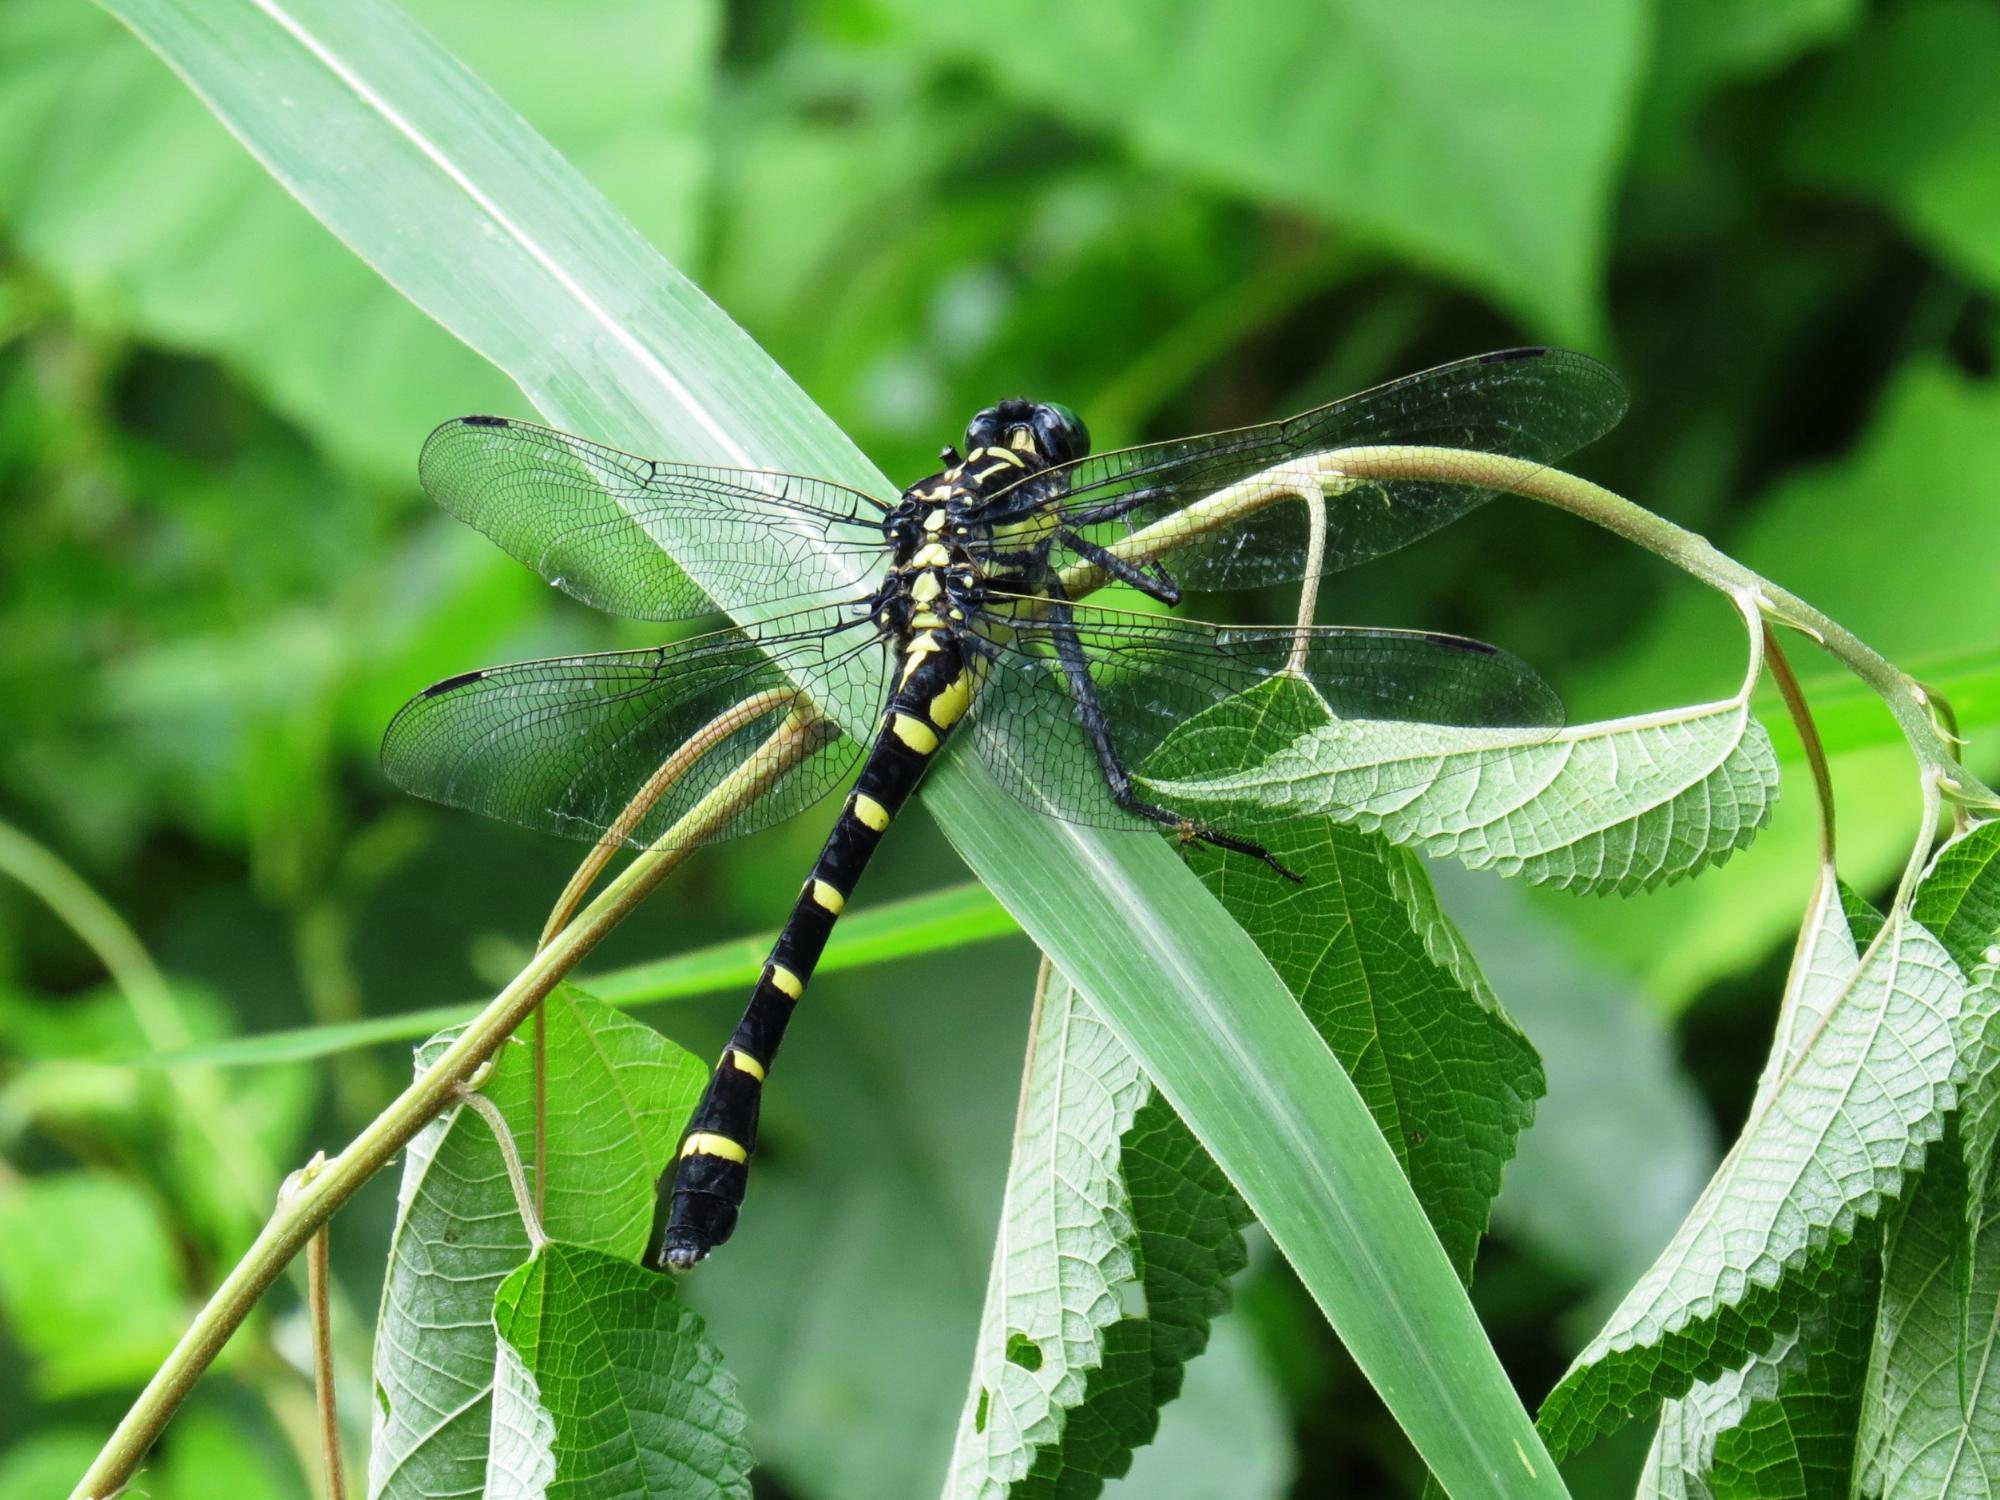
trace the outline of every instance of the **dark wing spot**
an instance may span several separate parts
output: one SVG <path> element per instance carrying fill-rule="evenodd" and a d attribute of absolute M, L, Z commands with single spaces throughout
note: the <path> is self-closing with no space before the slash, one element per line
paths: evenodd
<path fill-rule="evenodd" d="M 1545 357 L 1552 352 L 1548 346 L 1526 346 L 1517 348 L 1491 352 L 1478 357 L 1480 363 L 1500 363 Z"/>
<path fill-rule="evenodd" d="M 434 683 L 422 690 L 419 698 L 431 698 L 443 695 L 474 682 L 481 680 L 488 673 L 483 669 L 462 673 Z"/>
<path fill-rule="evenodd" d="M 509 419 L 502 417 L 487 415 L 468 415 L 460 419 L 462 425 L 501 428 L 507 428 L 510 424 Z"/>
<path fill-rule="evenodd" d="M 1426 635 L 1426 639 L 1435 644 L 1485 655 L 1498 655 L 1498 648 L 1489 643 L 1477 639 L 1435 633 Z"/>

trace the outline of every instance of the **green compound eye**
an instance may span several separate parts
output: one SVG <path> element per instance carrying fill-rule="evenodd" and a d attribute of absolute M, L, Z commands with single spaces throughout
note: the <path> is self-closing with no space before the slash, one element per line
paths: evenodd
<path fill-rule="evenodd" d="M 1048 414 L 1053 432 L 1045 429 L 1043 436 L 1057 439 L 1053 446 L 1067 451 L 1058 451 L 1053 456 L 1060 460 L 1081 458 L 1090 452 L 1090 439 L 1087 426 L 1074 410 L 1060 403 L 1043 403 L 1041 410 Z"/>

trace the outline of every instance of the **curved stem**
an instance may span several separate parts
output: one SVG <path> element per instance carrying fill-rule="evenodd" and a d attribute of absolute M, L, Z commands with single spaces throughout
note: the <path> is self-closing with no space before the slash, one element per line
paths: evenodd
<path fill-rule="evenodd" d="M 1801 687 L 1781 647 L 1775 632 L 1767 621 L 1762 628 L 1765 657 L 1801 741 L 1803 751 L 1814 780 L 1820 815 L 1820 860 L 1823 867 L 1832 868 L 1835 863 L 1835 806 L 1830 771 L 1820 736 Z"/>
<path fill-rule="evenodd" d="M 1562 509 L 1627 539 L 1721 591 L 1751 593 L 1764 619 L 1805 633 L 1883 698 L 1934 790 L 1959 805 L 2000 814 L 2000 796 L 1961 769 L 1935 721 L 1930 697 L 1918 683 L 1829 616 L 1715 548 L 1709 541 L 1592 482 L 1530 460 L 1442 447 L 1387 445 L 1342 449 L 1287 462 L 1205 498 L 1106 547 L 1125 562 L 1148 563 L 1209 533 L 1239 524 L 1246 515 L 1295 495 L 1303 474 L 1313 474 L 1332 493 L 1354 480 L 1422 480 L 1503 492 Z M 1103 570 L 1086 563 L 1064 571 L 1063 580 L 1071 589 L 1097 586 Z"/>
<path fill-rule="evenodd" d="M 531 1256 L 538 1255 L 550 1243 L 542 1222 L 540 1208 L 529 1186 L 519 1151 L 510 1126 L 498 1105 L 475 1087 L 461 1085 L 457 1092 L 460 1105 L 471 1109 L 481 1117 L 492 1133 L 504 1166 L 530 1248 Z"/>
<path fill-rule="evenodd" d="M 564 976 L 707 838 L 713 835 L 835 732 L 827 722 L 802 710 L 789 716 L 758 750 L 619 874 L 581 914 L 529 962 L 448 1049 L 338 1155 L 282 1199 L 258 1236 L 194 1320 L 72 1492 L 71 1500 L 105 1500 L 127 1482 L 180 1403 L 269 1286 L 323 1223 L 445 1107 Z"/>
<path fill-rule="evenodd" d="M 345 1500 L 344 1460 L 338 1420 L 330 1320 L 329 1226 L 323 1223 L 310 1239 L 307 1252 L 308 1294 L 316 1402 L 320 1428 L 320 1440 L 327 1500 Z"/>

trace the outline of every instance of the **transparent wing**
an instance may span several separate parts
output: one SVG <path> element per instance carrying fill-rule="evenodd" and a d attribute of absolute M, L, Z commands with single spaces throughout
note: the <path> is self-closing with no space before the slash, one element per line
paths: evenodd
<path fill-rule="evenodd" d="M 1100 725 L 1122 764 L 1136 772 L 1168 736 L 1205 712 L 1288 670 L 1309 683 L 1335 717 L 1463 727 L 1525 729 L 1532 740 L 1554 734 L 1565 722 L 1559 695 L 1525 662 L 1485 643 L 1449 635 L 1355 627 L 1272 628 L 1231 626 L 1076 605 L 1072 629 L 1055 620 L 1018 629 L 1008 640 L 980 638 L 985 676 L 968 717 L 969 738 L 1008 789 L 1026 805 L 1072 822 L 1113 827 L 1138 825 L 1112 798 L 1092 728 Z M 1356 797 L 1370 799 L 1433 779 L 1435 771 L 1424 761 L 1372 771 Z M 1075 663 L 1088 674 L 1088 702 L 1075 687 Z"/>
<path fill-rule="evenodd" d="M 1094 455 L 1023 483 L 1046 486 L 1068 482 L 1061 504 L 1067 522 L 1101 545 L 1276 465 L 1339 448 L 1367 445 L 1449 446 L 1552 464 L 1610 430 L 1626 410 L 1626 390 L 1616 373 L 1587 355 L 1532 347 L 1482 355 L 1405 377 L 1281 422 Z M 1375 480 L 1329 497 L 1323 572 L 1334 572 L 1393 551 L 1434 531 L 1491 498 L 1490 490 L 1415 480 Z M 1297 501 L 1281 501 L 1164 557 L 1165 566 L 1183 586 L 1196 589 L 1234 589 L 1297 580 L 1307 567 L 1309 513 Z"/>
<path fill-rule="evenodd" d="M 744 598 L 765 601 L 849 599 L 884 553 L 880 500 L 828 481 L 776 473 L 672 464 L 640 458 L 551 429 L 496 417 L 471 416 L 444 423 L 427 440 L 418 465 L 422 484 L 444 509 L 479 530 L 557 587 L 606 612 L 640 619 L 672 621 L 717 612 L 716 607 L 669 553 L 700 560 L 702 573 L 729 580 Z"/>
<path fill-rule="evenodd" d="M 386 731 L 381 760 L 390 781 L 419 796 L 560 836 L 595 841 L 610 835 L 637 847 L 652 844 L 729 774 L 752 759 L 802 697 L 790 672 L 806 670 L 859 683 L 878 670 L 880 639 L 866 621 L 832 632 L 758 641 L 731 629 L 656 648 L 531 661 L 470 672 L 435 684 L 405 704 Z M 854 741 L 830 734 L 720 833 L 694 843 L 749 833 L 797 813 L 846 780 L 860 754 Z M 630 802 L 678 751 L 685 768 L 648 814 L 629 828 L 616 827 Z"/>

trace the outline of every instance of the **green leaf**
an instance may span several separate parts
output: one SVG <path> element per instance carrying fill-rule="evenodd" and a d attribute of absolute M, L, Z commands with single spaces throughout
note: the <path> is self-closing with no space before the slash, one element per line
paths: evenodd
<path fill-rule="evenodd" d="M 1095 1012 L 1056 975 L 1046 988 L 967 1407 L 961 1421 L 950 1494 L 1087 1494 L 1151 1436 L 1157 1407 L 1178 1388 L 1180 1364 L 1200 1351 L 1209 1317 L 1227 1303 L 1223 1282 L 1234 1264 L 1237 1199 L 1220 1184 L 1201 1185 L 1208 1163 L 1169 1109 L 1145 1098 L 1144 1077 Z M 1502 1013 L 1413 854 L 1322 818 L 1300 818 L 1260 830 L 1275 857 L 1306 878 L 1301 885 L 1212 850 L 1190 850 L 1190 861 L 1271 962 L 1351 1077 L 1397 1155 L 1452 1262 L 1466 1282 L 1504 1165 L 1543 1085 L 1534 1052 Z M 1241 765 L 1322 713 L 1319 700 L 1297 684 L 1277 680 L 1189 725 L 1146 764 L 1149 778 L 1186 764 Z M 1118 1291 L 1143 1288 L 1145 1314 L 1120 1315 Z M 1143 1192 L 1169 1154 L 1179 1162 L 1153 1193 Z"/>
<path fill-rule="evenodd" d="M 1933 932 L 1967 975 L 2000 959 L 1991 949 L 2000 941 L 2000 820 L 1983 823 L 1946 845 L 1933 860 L 1912 903 L 1912 914 Z"/>
<path fill-rule="evenodd" d="M 1546 1087 L 1540 1059 L 1503 1010 L 1441 906 L 1418 857 L 1369 834 L 1321 819 L 1307 818 L 1261 831 L 1275 856 L 1308 879 L 1297 887 L 1261 867 L 1206 851 L 1192 857 L 1207 882 L 1271 961 L 1326 1044 L 1338 1057 L 1392 1148 L 1458 1276 L 1469 1286 L 1475 1257 L 1507 1164 Z"/>
<path fill-rule="evenodd" d="M 976 1341 L 973 1377 L 944 1494 L 953 1496 L 1014 1497 L 1096 1494 L 1103 1477 L 1120 1474 L 1157 1429 L 1159 1407 L 1179 1393 L 1183 1366 L 1206 1346 L 1210 1321 L 1227 1307 L 1226 1281 L 1246 1260 L 1240 1232 L 1249 1212 L 1101 1019 L 1060 975 L 1050 973 L 1043 985 L 984 1314 Z M 1144 1296 L 1138 1311 L 1126 1310 L 1134 1291 Z"/>
<path fill-rule="evenodd" d="M 1747 503 L 1742 524 L 1718 539 L 1729 552 L 1808 599 L 1838 600 L 1841 623 L 1897 662 L 1937 661 L 1992 647 L 1992 612 L 1977 589 L 1912 589 L 1854 537 L 1871 535 L 1884 524 L 1885 496 L 1894 496 L 1895 525 L 1914 534 L 1949 537 L 1963 556 L 2000 555 L 2000 510 L 1987 498 L 2000 491 L 2000 382 L 1974 379 L 1932 358 L 1919 358 L 1899 366 L 1861 438 L 1840 458 L 1792 473 Z M 1720 976 L 1745 974 L 1795 933 L 1816 872 L 1817 815 L 1809 795 L 1780 801 L 1755 853 L 1640 901 L 1590 908 L 1554 901 L 1546 908 L 1589 946 L 1640 978 L 1647 991 L 1676 1012 Z M 1710 694 L 1741 633 L 1707 591 L 1684 586 L 1605 670 L 1566 688 L 1573 706 L 1594 714 L 1675 695 Z M 1862 890 L 1886 888 L 1908 857 L 1913 835 L 1910 758 L 1900 743 L 1878 739 L 1831 765 L 1840 798 L 1840 862 L 1844 878 Z M 1823 660 L 1802 637 L 1787 636 L 1786 647 L 1803 679 L 1818 686 Z M 1967 752 L 1970 768 L 1985 777 L 2000 769 L 2000 746 L 1981 734 Z M 1872 695 L 1855 710 L 1880 726 L 1887 719 Z M 1990 698 L 1982 723 L 1998 724 Z M 1939 476 L 1912 485 L 1911 475 Z"/>
<path fill-rule="evenodd" d="M 2000 1382 L 1993 1379 L 2000 1356 L 2000 1202 L 1969 1199 L 1965 1166 L 1957 1150 L 1938 1151 L 1885 1246 L 1880 1312 L 1859 1437 L 1866 1494 L 1984 1497 L 1994 1492 L 1996 1455 L 2000 1455 Z M 1969 1251 L 1964 1226 L 1969 1212 L 1977 1225 Z"/>
<path fill-rule="evenodd" d="M 1250 802 L 1286 817 L 1333 816 L 1436 856 L 1577 892 L 1634 891 L 1692 875 L 1748 843 L 1765 820 L 1777 786 L 1777 766 L 1769 737 L 1749 709 L 1749 696 L 1762 667 L 1761 634 L 1752 629 L 1749 670 L 1737 694 L 1717 702 L 1547 732 L 1461 728 L 1383 721 L 1329 719 L 1241 770 L 1186 778 L 1146 776 L 1151 795 L 1167 804 Z"/>
<path fill-rule="evenodd" d="M 875 966 L 889 959 L 939 953 L 1017 933 L 1019 927 L 982 886 L 968 883 L 858 911 L 838 924 L 815 976 Z M 384 1016 L 231 1038 L 171 1052 L 129 1056 L 131 1065 L 156 1067 L 264 1065 L 322 1057 L 378 1043 L 416 1038 L 473 1018 L 486 1002 L 469 1002 Z M 775 938 L 775 930 L 766 934 L 714 944 L 680 954 L 589 976 L 590 994 L 625 1009 L 749 987 L 755 982 Z"/>
<path fill-rule="evenodd" d="M 1270 203 L 1309 210 L 1493 296 L 1525 321 L 1569 341 L 1590 341 L 1598 326 L 1604 219 L 1615 187 L 1625 122 L 1639 78 L 1647 19 L 1639 5 L 1542 0 L 1500 11 L 1472 0 L 1420 6 L 1284 3 L 1263 6 L 1253 27 L 1219 0 L 1183 0 L 1166 11 L 1017 0 L 972 9 L 889 0 L 887 5 L 913 33 L 991 75 L 994 85 L 1129 144 L 1139 155 Z M 1017 45 L 996 45 L 1002 38 L 1032 43 L 1032 66 Z"/>
<path fill-rule="evenodd" d="M 13 1341 L 30 1359 L 30 1382 L 42 1397 L 54 1399 L 125 1388 L 144 1379 L 175 1344 L 187 1316 L 178 1281 L 178 1253 L 157 1204 L 138 1186 L 110 1175 L 79 1172 L 0 1180 L 0 1303 Z"/>
<path fill-rule="evenodd" d="M 812 1500 L 856 1500 L 935 1493 L 947 1467 L 993 1254 L 993 1237 L 1019 1095 L 1034 964 L 1028 944 L 992 949 L 977 972 L 952 971 L 942 1000 L 936 964 L 923 958 L 815 981 L 765 1096 L 759 1126 L 759 1158 L 744 1226 L 715 1261 L 684 1281 L 686 1293 L 724 1349 L 752 1419 L 751 1442 L 770 1478 Z M 811 1274 L 801 1274 L 800 1246 L 811 1245 Z"/>
<path fill-rule="evenodd" d="M 1830 1270 L 1829 1252 L 1902 1192 L 1954 1100 L 1955 1026 L 1963 1002 L 1965 983 L 1948 954 L 1923 927 L 1899 913 L 1864 954 L 1858 956 L 1832 880 L 1824 877 L 1793 964 L 1774 1045 L 1748 1123 L 1677 1235 L 1582 1353 L 1545 1403 L 1540 1420 L 1554 1447 L 1565 1453 L 1762 1350 Z"/>
<path fill-rule="evenodd" d="M 408 1147 L 376 1336 L 374 1417 L 369 1492 L 376 1500 L 478 1491 L 488 1458 L 494 1347 L 491 1313 L 494 1290 L 528 1255 L 528 1245 L 497 1145 L 483 1117 L 461 1106 L 432 1121 Z M 705 1067 L 647 1027 L 567 986 L 546 1002 L 548 1114 L 544 1223 L 550 1235 L 636 1260 L 650 1229 L 656 1179 L 707 1076 Z M 533 1066 L 525 1037 L 504 1047 L 483 1090 L 507 1116 L 525 1160 L 533 1154 Z M 417 1050 L 419 1071 L 453 1039 L 447 1032 Z"/>
<path fill-rule="evenodd" d="M 2000 287 L 2000 187 L 1994 167 L 2000 160 L 2000 99 L 1990 85 L 2000 66 L 2000 14 L 1978 0 L 1922 0 L 1879 11 L 1789 108 L 1785 161 L 1805 181 L 1877 203 L 1898 218 L 1910 234 L 1963 274 L 1992 290 Z"/>
<path fill-rule="evenodd" d="M 1181 1396 L 1162 1411 L 1158 1437 L 1135 1456 L 1130 1471 L 1106 1484 L 1104 1492 L 1111 1500 L 1212 1500 L 1225 1494 L 1232 1500 L 1279 1500 L 1293 1493 L 1294 1454 L 1288 1404 L 1260 1347 L 1243 1318 L 1224 1318 L 1214 1324 L 1204 1357 L 1189 1366 Z"/>
<path fill-rule="evenodd" d="M 1536 910 L 1520 887 L 1438 864 L 1432 871 L 1442 899 L 1482 961 L 1483 970 L 1540 1056 L 1548 1087 L 1507 1171 L 1493 1214 L 1510 1240 L 1567 1269 L 1582 1284 L 1610 1291 L 1631 1284 L 1665 1244 L 1707 1180 L 1719 1152 L 1707 1107 L 1678 1064 L 1674 1038 L 1630 984 L 1589 959 L 1565 928 Z"/>
<path fill-rule="evenodd" d="M 1769 1347 L 1743 1365 L 1664 1404 L 1639 1491 L 1640 1500 L 1690 1500 L 1721 1494 L 1746 1500 L 1808 1500 L 1849 1493 L 1858 1425 L 1876 1316 L 1881 1235 L 1870 1228 L 1838 1252 L 1839 1268 L 1828 1279 L 1828 1293 L 1805 1310 L 1797 1327 L 1777 1334 Z"/>
<path fill-rule="evenodd" d="M 185 0 L 119 0 L 116 9 L 191 79 L 237 134 L 327 223 L 428 312 L 503 367 L 552 421 L 624 447 L 703 461 L 805 471 L 873 488 L 883 481 L 795 386 L 503 105 L 392 9 L 377 2 L 293 5 L 283 28 L 246 0 L 196 6 Z M 1460 1495 L 1560 1494 L 1561 1484 L 1396 1163 L 1347 1080 L 1256 949 L 1159 841 L 1061 825 L 1020 809 L 969 756 L 946 755 L 929 777 L 924 800 L 980 877 L 1096 1006 L 1257 1212 L 1428 1463 Z M 880 698 L 859 681 L 847 695 L 820 681 L 826 708 L 857 733 L 873 722 Z M 724 578 L 702 577 L 711 594 L 745 622 L 778 606 L 731 597 Z M 322 144 L 336 121 L 346 153 L 329 171 Z M 277 92 L 295 103 L 289 111 L 269 108 Z"/>
<path fill-rule="evenodd" d="M 555 1242 L 509 1276 L 494 1298 L 494 1319 L 501 1343 L 494 1395 L 494 1475 L 484 1493 L 494 1500 L 585 1500 L 612 1495 L 640 1500 L 700 1500 L 750 1496 L 750 1453 L 741 1436 L 746 1421 L 731 1378 L 697 1315 L 679 1299 L 672 1279 L 597 1250 Z"/>
<path fill-rule="evenodd" d="M 348 459 L 404 484 L 414 473 L 414 452 L 440 411 L 505 409 L 518 399 L 504 380 L 330 242 L 314 220 L 248 161 L 205 112 L 101 11 L 59 0 L 20 0 L 0 20 L 0 49 L 13 61 L 0 101 L 0 215 L 20 252 L 53 277 L 93 321 L 167 346 L 214 355 L 255 383 L 273 404 Z M 500 9 L 463 0 L 419 0 L 425 18 L 495 71 L 518 105 L 658 234 L 688 245 L 706 171 L 695 120 L 711 77 L 716 8 L 705 0 L 594 6 L 582 14 L 515 2 Z M 343 169 L 338 150 L 320 151 L 325 170 Z M 590 89 L 569 82 L 587 71 Z"/>

